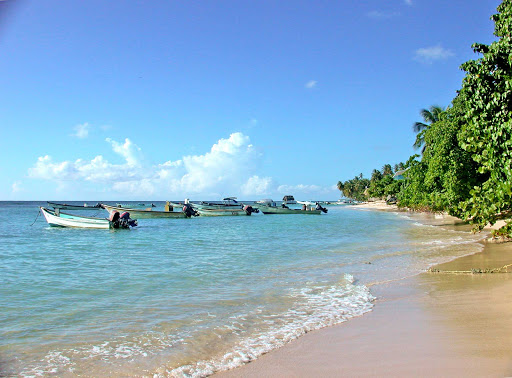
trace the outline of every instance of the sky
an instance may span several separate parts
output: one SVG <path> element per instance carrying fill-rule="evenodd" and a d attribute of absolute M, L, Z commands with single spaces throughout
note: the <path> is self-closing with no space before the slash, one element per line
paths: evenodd
<path fill-rule="evenodd" d="M 413 123 L 422 120 L 419 111 L 432 105 L 449 106 L 465 76 L 459 65 L 479 56 L 472 51 L 471 44 L 494 42 L 492 16 L 499 4 L 499 0 L 308 0 L 187 0 L 121 1 L 87 0 L 0 0 L 0 200 L 107 201 L 138 200 L 217 200 L 231 195 L 248 200 L 271 198 L 278 200 L 289 193 L 299 200 L 335 200 L 341 196 L 335 185 L 362 173 L 369 178 L 373 169 L 405 161 L 415 153 Z"/>

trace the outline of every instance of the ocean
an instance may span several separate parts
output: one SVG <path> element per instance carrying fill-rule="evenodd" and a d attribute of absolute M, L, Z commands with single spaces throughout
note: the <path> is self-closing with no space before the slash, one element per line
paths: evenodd
<path fill-rule="evenodd" d="M 49 227 L 37 208 L 46 202 L 0 202 L 0 336 L 0 376 L 137 376 L 158 377 L 205 376 L 246 363 L 311 331 L 344 322 L 373 310 L 376 302 L 371 287 L 418 274 L 435 264 L 480 251 L 483 234 L 472 234 L 467 227 L 442 226 L 443 221 L 433 216 L 395 212 L 372 211 L 349 206 L 328 206 L 328 215 L 262 215 L 227 217 L 200 217 L 189 219 L 140 219 L 139 226 L 129 230 L 86 230 Z M 107 217 L 106 210 L 81 212 L 85 215 Z M 154 202 L 160 209 L 164 202 Z"/>

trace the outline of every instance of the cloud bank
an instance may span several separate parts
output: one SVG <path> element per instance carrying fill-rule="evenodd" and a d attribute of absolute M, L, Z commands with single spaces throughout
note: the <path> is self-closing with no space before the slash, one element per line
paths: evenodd
<path fill-rule="evenodd" d="M 41 156 L 28 171 L 28 176 L 33 179 L 40 179 L 54 182 L 58 185 L 68 182 L 74 185 L 93 186 L 114 197 L 169 199 L 178 199 L 186 197 L 200 199 L 214 199 L 229 195 L 241 195 L 247 199 L 288 194 L 312 194 L 332 193 L 331 188 L 326 189 L 313 185 L 278 185 L 273 178 L 258 174 L 258 169 L 261 164 L 262 156 L 250 142 L 250 138 L 242 133 L 236 132 L 225 138 L 219 139 L 208 151 L 201 155 L 189 155 L 177 160 L 170 160 L 154 165 L 147 164 L 142 149 L 127 137 L 122 143 L 109 138 L 105 139 L 114 152 L 122 159 L 118 164 L 107 161 L 101 154 L 90 160 L 78 159 L 71 161 L 54 161 L 50 155 Z"/>

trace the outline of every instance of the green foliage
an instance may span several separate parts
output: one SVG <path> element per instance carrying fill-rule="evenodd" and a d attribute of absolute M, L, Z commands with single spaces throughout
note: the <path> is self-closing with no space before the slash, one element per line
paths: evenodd
<path fill-rule="evenodd" d="M 411 208 L 417 210 L 440 211 L 447 211 L 453 215 L 460 215 L 459 202 L 467 198 L 472 187 L 479 182 L 479 176 L 470 154 L 460 146 L 459 136 L 464 108 L 459 102 L 454 102 L 454 106 L 446 110 L 440 119 L 425 130 L 425 137 L 426 147 L 421 162 L 414 163 L 406 173 L 407 181 L 398 197 L 400 206 Z"/>
<path fill-rule="evenodd" d="M 458 98 L 466 104 L 465 122 L 462 133 L 462 147 L 471 154 L 477 165 L 476 170 L 486 178 L 471 190 L 469 197 L 460 206 L 461 216 L 472 221 L 480 230 L 488 223 L 494 224 L 499 219 L 509 218 L 512 214 L 512 52 L 512 0 L 504 0 L 498 8 L 498 13 L 491 18 L 495 21 L 495 35 L 500 38 L 490 45 L 473 44 L 474 51 L 483 54 L 482 58 L 464 63 L 461 67 L 467 72 Z"/>
<path fill-rule="evenodd" d="M 381 180 L 375 181 L 371 183 L 369 188 L 368 191 L 368 195 L 371 197 L 383 198 L 384 197 L 388 194 L 389 190 L 390 189 L 386 190 L 388 186 L 394 183 L 393 177 L 390 175 L 384 175 Z"/>
<path fill-rule="evenodd" d="M 413 129 L 418 133 L 414 147 L 423 147 L 421 160 L 417 161 L 418 155 L 411 156 L 405 165 L 395 165 L 395 171 L 406 169 L 403 175 L 406 179 L 398 181 L 391 179 L 391 165 L 385 165 L 381 171 L 374 170 L 366 193 L 374 198 L 396 193 L 399 206 L 424 211 L 445 211 L 473 223 L 477 229 L 481 229 L 488 223 L 494 224 L 498 219 L 512 219 L 512 0 L 503 0 L 498 9 L 498 13 L 492 17 L 495 23 L 495 36 L 499 38 L 490 45 L 473 44 L 474 52 L 482 54 L 481 58 L 464 63 L 461 67 L 466 73 L 461 90 L 446 111 L 436 105 L 420 111 L 425 123 L 415 122 Z M 512 220 L 494 234 L 512 237 Z"/>
<path fill-rule="evenodd" d="M 425 146 L 425 134 L 427 129 L 434 123 L 438 122 L 441 118 L 441 114 L 443 113 L 443 109 L 438 106 L 434 105 L 427 109 L 423 109 L 419 112 L 425 122 L 415 122 L 413 125 L 413 131 L 417 133 L 417 135 L 414 145 L 413 143 L 413 148 L 418 149 Z M 422 151 L 423 153 L 424 149 L 423 147 Z"/>
<path fill-rule="evenodd" d="M 367 192 L 369 197 L 376 198 L 383 198 L 390 194 L 395 194 L 394 190 L 399 191 L 399 186 L 395 185 L 391 185 L 396 183 L 393 177 L 393 171 L 390 164 L 385 164 L 381 171 L 374 169 L 372 173 L 372 177 L 370 181 L 370 185 Z"/>
<path fill-rule="evenodd" d="M 339 181 L 337 187 L 342 192 L 345 197 L 354 199 L 359 201 L 363 201 L 367 199 L 367 195 L 364 193 L 370 184 L 370 180 L 363 178 L 363 174 L 361 174 L 353 179 L 343 182 Z"/>

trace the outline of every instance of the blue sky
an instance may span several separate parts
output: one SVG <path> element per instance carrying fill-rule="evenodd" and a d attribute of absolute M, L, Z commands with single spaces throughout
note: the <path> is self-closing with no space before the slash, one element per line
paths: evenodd
<path fill-rule="evenodd" d="M 449 106 L 464 77 L 459 64 L 478 57 L 470 48 L 473 42 L 488 43 L 494 41 L 491 15 L 495 13 L 499 0 L 236 1 L 112 1 L 0 0 L 0 200 L 115 200 L 218 199 L 224 196 L 237 196 L 242 199 L 279 198 L 288 193 L 299 199 L 335 199 L 340 196 L 334 185 L 362 173 L 368 178 L 372 169 L 404 161 L 414 153 L 412 124 L 420 119 L 419 109 L 435 105 Z"/>

